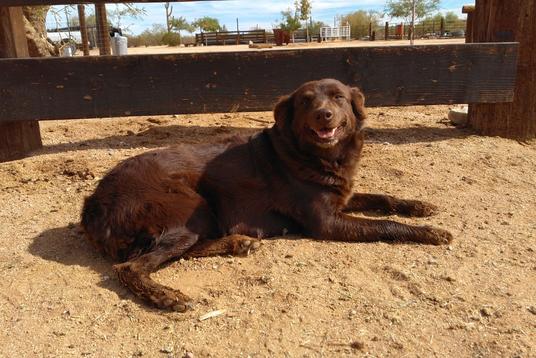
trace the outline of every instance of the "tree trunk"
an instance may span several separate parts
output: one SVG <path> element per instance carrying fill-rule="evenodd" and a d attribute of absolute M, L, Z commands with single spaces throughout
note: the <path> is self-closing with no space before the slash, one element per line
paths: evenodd
<path fill-rule="evenodd" d="M 516 87 L 514 91 L 514 101 L 510 103 L 488 104 L 469 104 L 469 125 L 484 135 L 499 136 L 523 140 L 536 139 L 536 56 L 533 55 L 536 51 L 536 1 L 512 0 L 508 1 L 496 0 L 477 0 L 473 21 L 473 42 L 518 41 L 520 45 Z"/>
<path fill-rule="evenodd" d="M 28 50 L 31 57 L 57 56 L 59 52 L 58 48 L 48 41 L 46 29 L 46 16 L 51 6 L 23 6 L 24 24 L 26 35 L 26 39 L 28 43 Z"/>

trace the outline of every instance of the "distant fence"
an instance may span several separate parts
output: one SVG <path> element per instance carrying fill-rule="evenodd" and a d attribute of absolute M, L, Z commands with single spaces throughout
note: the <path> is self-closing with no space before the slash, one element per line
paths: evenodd
<path fill-rule="evenodd" d="M 274 41 L 273 33 L 269 33 L 264 30 L 252 30 L 248 31 L 231 31 L 209 32 L 203 32 L 195 35 L 195 45 L 225 45 L 236 44 L 261 43 L 266 43 Z"/>
<path fill-rule="evenodd" d="M 391 24 L 393 23 L 373 24 L 365 25 L 351 25 L 352 38 L 365 40 L 408 39 L 410 35 L 411 24 L 407 23 Z M 435 38 L 464 37 L 466 25 L 466 20 L 462 19 L 452 21 L 448 21 L 444 20 L 427 20 L 419 22 L 415 24 L 415 38 Z"/>
<path fill-rule="evenodd" d="M 350 40 L 351 33 L 351 29 L 349 25 L 345 26 L 333 27 L 321 27 L 320 30 L 320 37 L 323 41 L 335 39 L 343 39 Z"/>
<path fill-rule="evenodd" d="M 48 39 L 54 43 L 63 43 L 69 41 L 73 42 L 80 46 L 81 46 L 82 42 L 82 38 L 80 28 L 80 26 L 69 26 L 71 27 L 66 27 L 47 29 L 47 35 Z M 95 25 L 87 26 L 89 47 L 93 48 L 97 46 L 97 30 Z"/>

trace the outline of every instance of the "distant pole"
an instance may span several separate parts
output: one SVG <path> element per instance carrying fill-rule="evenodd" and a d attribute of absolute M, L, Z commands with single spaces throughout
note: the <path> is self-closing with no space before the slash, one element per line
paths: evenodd
<path fill-rule="evenodd" d="M 88 38 L 88 34 L 85 15 L 85 9 L 84 5 L 78 5 L 78 12 L 80 29 L 81 35 L 82 47 L 84 56 L 89 56 L 89 49 L 88 42 L 89 42 Z"/>
<path fill-rule="evenodd" d="M 71 39 L 71 32 L 69 18 L 68 7 L 65 7 L 65 11 L 66 19 L 67 26 L 69 39 Z"/>
<path fill-rule="evenodd" d="M 99 51 L 99 55 L 111 55 L 110 44 L 110 38 L 108 32 L 108 26 L 107 19 L 106 8 L 104 3 L 99 3 L 94 5 L 95 7 L 96 22 L 97 28 L 97 32 Z"/>
<path fill-rule="evenodd" d="M 412 14 L 411 27 L 410 44 L 413 45 L 414 45 L 414 40 L 415 24 L 415 20 L 416 4 L 416 0 L 412 0 Z"/>
<path fill-rule="evenodd" d="M 239 45 L 240 43 L 240 35 L 239 24 L 239 20 L 240 19 L 236 18 L 236 24 L 237 32 L 236 45 Z"/>

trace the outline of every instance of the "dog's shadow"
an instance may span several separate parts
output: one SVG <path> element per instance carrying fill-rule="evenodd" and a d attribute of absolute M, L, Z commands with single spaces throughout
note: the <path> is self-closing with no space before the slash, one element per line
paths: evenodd
<path fill-rule="evenodd" d="M 55 228 L 44 231 L 34 238 L 28 249 L 29 253 L 45 260 L 59 263 L 68 266 L 77 266 L 86 267 L 100 274 L 100 281 L 97 286 L 107 289 L 116 293 L 120 299 L 132 299 L 132 295 L 130 295 L 128 290 L 116 279 L 116 275 L 112 267 L 113 262 L 102 255 L 85 239 L 79 225 L 77 224 L 71 224 L 67 226 Z"/>

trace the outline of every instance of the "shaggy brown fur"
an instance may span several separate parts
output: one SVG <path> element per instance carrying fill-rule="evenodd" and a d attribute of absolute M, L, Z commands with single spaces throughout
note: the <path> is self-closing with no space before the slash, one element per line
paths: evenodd
<path fill-rule="evenodd" d="M 100 249 L 122 263 L 115 266 L 119 279 L 135 294 L 159 307 L 182 311 L 188 308 L 190 299 L 180 292 L 158 284 L 149 275 L 166 261 L 180 257 L 195 257 L 223 254 L 246 254 L 260 245 L 258 239 L 288 234 L 302 234 L 318 239 L 362 242 L 379 241 L 410 241 L 428 244 L 447 244 L 452 238 L 451 233 L 437 228 L 412 226 L 385 220 L 374 220 L 349 216 L 344 212 L 372 210 L 415 216 L 429 216 L 436 210 L 433 205 L 417 201 L 403 200 L 383 195 L 352 193 L 352 183 L 363 145 L 364 98 L 359 89 L 348 87 L 335 80 L 325 79 L 304 84 L 293 93 L 281 99 L 274 109 L 275 125 L 249 138 L 236 138 L 220 144 L 184 145 L 149 152 L 124 161 L 106 175 L 99 184 L 94 194 L 86 199 L 82 215 L 82 224 L 90 240 Z"/>

